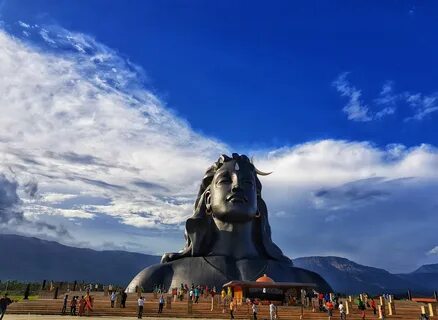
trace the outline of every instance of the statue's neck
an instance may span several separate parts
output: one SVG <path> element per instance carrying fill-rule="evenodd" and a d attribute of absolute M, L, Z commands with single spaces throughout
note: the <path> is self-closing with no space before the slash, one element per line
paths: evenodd
<path fill-rule="evenodd" d="M 252 236 L 252 223 L 251 221 L 243 223 L 235 223 L 225 222 L 213 217 L 216 227 L 216 233 L 217 235 L 211 251 L 209 255 L 229 256 L 236 259 L 255 258 L 259 257 L 259 254 L 254 244 L 254 240 Z"/>

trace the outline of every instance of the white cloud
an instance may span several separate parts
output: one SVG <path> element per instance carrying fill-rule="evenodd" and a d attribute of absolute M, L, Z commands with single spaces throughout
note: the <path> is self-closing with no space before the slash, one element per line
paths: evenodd
<path fill-rule="evenodd" d="M 349 99 L 343 110 L 347 115 L 349 120 L 358 121 L 368 121 L 381 119 L 387 116 L 395 114 L 399 105 L 407 105 L 411 107 L 413 114 L 405 119 L 405 121 L 414 120 L 421 120 L 438 110 L 438 93 L 434 93 L 427 95 L 420 93 L 401 92 L 395 93 L 393 89 L 394 85 L 393 81 L 386 81 L 382 87 L 378 97 L 374 99 L 370 108 L 361 98 L 362 92 L 351 84 L 347 79 L 349 73 L 346 72 L 339 75 L 333 84 L 341 95 Z"/>
<path fill-rule="evenodd" d="M 410 107 L 411 106 L 414 111 L 414 115 L 405 120 L 421 120 L 428 115 L 437 111 L 438 111 L 438 94 L 436 93 L 429 95 L 424 95 L 421 93 L 414 93 L 414 94 L 406 92 L 402 95 Z"/>
<path fill-rule="evenodd" d="M 337 90 L 343 97 L 347 97 L 348 101 L 342 110 L 346 113 L 349 120 L 357 121 L 361 121 L 363 122 L 372 120 L 372 118 L 369 114 L 369 110 L 367 106 L 363 102 L 361 99 L 362 94 L 360 90 L 351 85 L 347 78 L 348 73 L 342 73 L 333 83 L 333 84 Z"/>
<path fill-rule="evenodd" d="M 159 99 L 150 91 L 143 89 L 141 73 L 116 55 L 113 51 L 84 35 L 71 33 L 65 30 L 47 28 L 39 30 L 43 40 L 61 49 L 49 52 L 13 37 L 0 30 L 0 103 L 2 110 L 0 121 L 0 149 L 2 153 L 0 164 L 3 169 L 11 168 L 19 177 L 30 176 L 37 180 L 43 197 L 39 201 L 56 203 L 83 194 L 94 197 L 111 199 L 107 204 L 94 206 L 100 213 L 118 218 L 121 222 L 139 227 L 160 227 L 163 223 L 179 223 L 192 212 L 188 201 L 178 201 L 188 195 L 194 195 L 201 175 L 200 169 L 205 170 L 218 155 L 228 150 L 226 145 L 193 132 L 184 120 L 179 119 L 163 107 Z M 93 218 L 96 213 L 82 210 L 80 201 L 74 207 L 43 210 L 43 204 L 47 209 L 50 204 L 39 203 L 41 213 L 71 217 Z M 24 202 L 24 211 L 36 213 L 33 203 Z M 167 197 L 177 201 L 162 200 Z"/>
<path fill-rule="evenodd" d="M 434 239 L 436 233 L 438 200 L 436 196 L 438 185 L 438 149 L 428 144 L 410 148 L 399 145 L 390 145 L 385 148 L 380 148 L 370 143 L 333 140 L 324 140 L 311 142 L 289 148 L 284 148 L 274 151 L 256 153 L 255 164 L 263 171 L 273 171 L 272 175 L 262 178 L 263 194 L 270 212 L 286 212 L 285 217 L 278 218 L 274 213 L 270 218 L 274 232 L 273 236 L 283 250 L 292 257 L 318 255 L 331 252 L 334 248 L 344 256 L 365 264 L 383 267 L 397 272 L 413 270 L 422 263 L 436 263 L 431 255 L 427 260 L 422 254 Z M 396 250 L 399 254 L 384 254 Z M 293 219 L 286 219 L 292 213 Z"/>
<path fill-rule="evenodd" d="M 28 29 L 32 27 L 28 24 L 24 22 L 20 21 L 18 21 L 18 24 L 22 27 Z"/>
<path fill-rule="evenodd" d="M 438 246 L 435 246 L 435 247 L 430 250 L 429 250 L 427 254 L 430 255 L 438 255 Z"/>

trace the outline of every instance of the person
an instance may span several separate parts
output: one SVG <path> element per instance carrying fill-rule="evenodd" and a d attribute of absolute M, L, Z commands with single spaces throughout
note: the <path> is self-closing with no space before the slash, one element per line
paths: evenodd
<path fill-rule="evenodd" d="M 114 308 L 114 304 L 116 299 L 116 293 L 114 290 L 111 294 L 110 298 L 111 304 L 111 308 Z"/>
<path fill-rule="evenodd" d="M 340 313 L 340 320 L 346 320 L 346 314 L 344 306 L 341 300 L 339 303 L 339 304 L 338 308 Z"/>
<path fill-rule="evenodd" d="M 161 295 L 159 299 L 159 306 L 158 313 L 162 313 L 165 301 L 163 295 Z"/>
<path fill-rule="evenodd" d="M 121 303 L 120 307 L 123 308 L 127 307 L 126 306 L 127 294 L 124 290 L 121 294 Z"/>
<path fill-rule="evenodd" d="M 229 306 L 230 312 L 230 319 L 234 319 L 235 306 L 235 302 L 234 299 L 232 299 Z"/>
<path fill-rule="evenodd" d="M 93 310 L 93 298 L 90 294 L 90 292 L 88 289 L 85 296 L 85 309 L 88 316 Z"/>
<path fill-rule="evenodd" d="M 64 296 L 62 309 L 61 314 L 64 315 L 65 315 L 67 307 L 68 299 L 68 294 L 67 294 Z"/>
<path fill-rule="evenodd" d="M 319 293 L 318 295 L 318 299 L 319 309 L 321 309 L 321 307 L 323 304 L 324 295 L 323 293 Z"/>
<path fill-rule="evenodd" d="M 194 303 L 198 303 L 200 292 L 199 287 L 195 287 L 194 290 L 194 295 L 195 299 Z"/>
<path fill-rule="evenodd" d="M 311 290 L 309 290 L 306 295 L 305 298 L 306 296 L 306 306 L 310 308 L 311 307 L 313 307 L 312 302 L 314 295 L 313 291 Z"/>
<path fill-rule="evenodd" d="M 371 298 L 371 302 L 370 305 L 373 310 L 373 314 L 376 315 L 377 311 L 376 313 L 376 303 L 373 298 Z"/>
<path fill-rule="evenodd" d="M 381 315 L 382 315 L 381 319 L 384 320 L 386 317 L 385 311 L 385 307 L 383 306 L 381 306 Z"/>
<path fill-rule="evenodd" d="M 84 297 L 85 296 L 81 296 L 81 298 L 78 303 L 78 314 L 79 316 L 83 316 L 85 312 L 86 301 Z"/>
<path fill-rule="evenodd" d="M 255 304 L 255 300 L 252 304 L 253 319 L 256 320 L 257 320 L 258 307 L 256 303 Z"/>
<path fill-rule="evenodd" d="M 331 320 L 331 319 L 333 315 L 333 311 L 334 307 L 333 303 L 329 300 L 326 303 L 327 312 L 328 316 L 328 319 Z"/>
<path fill-rule="evenodd" d="M 274 305 L 272 301 L 270 301 L 269 308 L 270 316 L 270 320 L 273 320 L 277 318 L 277 309 L 275 305 Z"/>
<path fill-rule="evenodd" d="M 423 314 L 423 312 L 420 316 L 419 320 L 429 320 L 430 319 L 428 315 L 427 314 Z"/>
<path fill-rule="evenodd" d="M 70 303 L 70 313 L 72 316 L 76 316 L 76 308 L 77 300 L 76 296 L 73 296 L 73 297 Z"/>
<path fill-rule="evenodd" d="M 192 301 L 193 300 L 193 296 L 194 292 L 193 289 L 190 289 L 189 294 L 189 300 Z"/>
<path fill-rule="evenodd" d="M 140 297 L 139 297 L 137 302 L 138 306 L 138 319 L 142 319 L 144 304 L 144 297 L 142 296 Z"/>
<path fill-rule="evenodd" d="M 361 312 L 361 319 L 364 320 L 365 320 L 366 314 L 365 312 L 366 308 L 365 304 L 364 303 L 361 299 L 359 299 L 358 308 Z"/>
<path fill-rule="evenodd" d="M 0 320 L 3 319 L 4 316 L 6 312 L 7 308 L 12 302 L 13 301 L 9 298 L 7 293 L 5 293 L 3 298 L 0 299 Z"/>
<path fill-rule="evenodd" d="M 185 278 L 190 278 L 193 283 L 221 286 L 232 278 L 236 280 L 249 280 L 257 278 L 262 269 L 275 280 L 280 278 L 282 281 L 315 283 L 317 291 L 326 292 L 334 292 L 329 284 L 317 273 L 294 267 L 292 262 L 272 240 L 267 207 L 262 197 L 262 185 L 258 176 L 267 174 L 258 170 L 247 156 L 234 153 L 231 157 L 223 155 L 207 170 L 202 180 L 195 203 L 193 215 L 187 219 L 185 226 L 185 247 L 178 252 L 165 253 L 162 258 L 162 263 L 150 266 L 142 270 L 128 285 L 129 290 L 134 290 L 136 286 L 149 287 L 154 283 L 161 283 L 171 288 Z"/>

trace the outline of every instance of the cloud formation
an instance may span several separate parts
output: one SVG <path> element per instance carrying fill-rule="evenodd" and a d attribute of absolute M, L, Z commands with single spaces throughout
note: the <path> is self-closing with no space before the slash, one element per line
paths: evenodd
<path fill-rule="evenodd" d="M 438 150 L 434 147 L 426 145 L 410 148 L 399 145 L 390 145 L 385 148 L 380 148 L 368 142 L 359 142 L 332 140 L 323 140 L 257 154 L 256 163 L 263 170 L 275 171 L 272 175 L 262 178 L 264 196 L 267 201 L 275 240 L 291 257 L 326 254 L 344 256 L 365 264 L 384 267 L 394 271 L 411 271 L 421 263 L 436 263 L 432 256 L 425 254 L 435 242 L 435 230 L 438 219 L 435 213 L 438 206 L 436 191 L 438 187 L 438 175 L 435 169 L 438 164 Z"/>
<path fill-rule="evenodd" d="M 348 100 L 347 104 L 343 107 L 343 112 L 346 113 L 349 120 L 357 121 L 361 121 L 363 122 L 372 120 L 372 117 L 370 116 L 368 107 L 364 103 L 361 98 L 362 92 L 355 87 L 351 85 L 347 78 L 348 73 L 342 73 L 333 83 L 333 85 L 342 96 L 347 98 Z"/>
<path fill-rule="evenodd" d="M 32 229 L 51 233 L 55 236 L 63 239 L 71 237 L 67 230 L 61 225 L 57 226 L 43 221 L 34 221 L 25 216 L 22 210 L 22 201 L 17 192 L 18 188 L 18 184 L 13 177 L 8 177 L 4 174 L 0 174 L 0 230 L 3 229 L 15 230 L 17 232 Z M 35 191 L 31 182 L 23 186 L 24 191 L 31 193 Z"/>
<path fill-rule="evenodd" d="M 130 250 L 158 253 L 178 250 L 183 244 L 181 226 L 191 213 L 197 189 L 205 170 L 223 153 L 230 153 L 231 147 L 219 141 L 195 132 L 187 122 L 174 115 L 152 91 L 147 89 L 145 73 L 137 66 L 122 59 L 118 53 L 87 36 L 55 27 L 40 27 L 22 23 L 20 32 L 14 35 L 4 30 L 0 32 L 0 104 L 2 111 L 0 122 L 0 172 L 14 172 L 14 180 L 2 180 L 3 191 L 1 207 L 16 208 L 18 215 L 36 224 L 56 226 L 61 232 L 67 228 L 75 236 L 71 244 L 102 247 L 126 248 Z M 438 204 L 433 190 L 438 186 L 438 153 L 436 147 L 425 145 L 408 148 L 402 145 L 390 145 L 381 149 L 369 142 L 322 140 L 274 150 L 236 150 L 255 156 L 255 163 L 262 171 L 275 171 L 272 175 L 262 178 L 264 198 L 267 202 L 275 240 L 290 257 L 315 254 L 335 254 L 354 259 L 359 262 L 400 270 L 413 269 L 417 262 L 430 262 L 435 256 L 424 254 L 430 250 L 437 218 L 435 214 Z M 374 103 L 381 107 L 376 113 L 363 102 L 360 90 L 350 85 L 345 74 L 334 83 L 341 94 L 349 99 L 345 111 L 351 120 L 367 121 L 396 112 L 397 95 L 393 93 L 393 84 L 387 83 Z M 401 237 L 411 239 L 398 249 L 397 244 Z M 399 250 L 393 256 L 384 253 L 395 249 Z M 28 234 L 36 234 L 36 230 L 26 230 Z M 400 255 L 410 258 L 401 262 Z M 8 222 L 14 211 L 8 211 Z"/>
<path fill-rule="evenodd" d="M 0 31 L 1 87 L 0 102 L 2 106 L 0 150 L 6 155 L 1 162 L 3 168 L 11 167 L 16 172 L 31 177 L 32 181 L 22 186 L 28 196 L 33 198 L 39 185 L 41 198 L 24 203 L 27 212 L 82 218 L 91 218 L 97 213 L 111 215 L 124 223 L 136 226 L 159 228 L 164 225 L 178 223 L 190 214 L 191 204 L 181 200 L 188 194 L 194 193 L 200 175 L 199 168 L 205 168 L 215 156 L 227 150 L 225 145 L 193 132 L 187 124 L 167 110 L 153 93 L 142 88 L 142 74 L 137 67 L 129 64 L 118 56 L 115 52 L 84 35 L 72 33 L 60 28 L 42 28 L 20 24 L 43 41 L 26 43 L 15 38 L 4 31 Z M 82 195 L 109 200 L 91 204 L 79 201 L 70 207 L 54 207 L 49 194 L 67 195 L 78 198 Z M 163 201 L 165 195 L 181 201 Z"/>
<path fill-rule="evenodd" d="M 362 98 L 362 91 L 351 84 L 347 78 L 350 73 L 346 72 L 339 75 L 332 84 L 340 94 L 348 99 L 347 103 L 342 110 L 347 114 L 347 118 L 353 121 L 364 122 L 381 119 L 387 116 L 395 114 L 400 107 L 410 107 L 410 115 L 404 119 L 405 121 L 416 120 L 421 120 L 435 112 L 438 111 L 438 93 L 434 93 L 427 95 L 422 93 L 402 92 L 394 92 L 394 84 L 391 80 L 385 82 L 377 98 L 373 99 L 370 104 L 366 104 Z"/>
<path fill-rule="evenodd" d="M 436 246 L 427 252 L 429 253 L 427 254 L 432 255 L 438 255 L 438 246 Z"/>

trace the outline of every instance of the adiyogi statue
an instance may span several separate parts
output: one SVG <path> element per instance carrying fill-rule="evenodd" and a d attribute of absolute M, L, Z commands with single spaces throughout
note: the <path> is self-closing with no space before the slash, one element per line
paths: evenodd
<path fill-rule="evenodd" d="M 315 283 L 317 291 L 332 292 L 327 282 L 317 273 L 295 267 L 292 262 L 271 239 L 271 230 L 268 219 L 268 210 L 261 193 L 263 187 L 257 175 L 266 175 L 255 167 L 247 156 L 233 153 L 231 157 L 223 155 L 207 170 L 202 181 L 194 207 L 194 214 L 186 221 L 185 232 L 186 246 L 178 253 L 164 253 L 160 264 L 149 266 L 136 275 L 127 288 L 130 293 L 137 287 L 150 292 L 156 284 L 168 289 L 178 287 L 183 283 L 192 283 L 220 288 L 226 283 L 233 280 L 254 281 L 265 274 L 277 282 Z"/>

